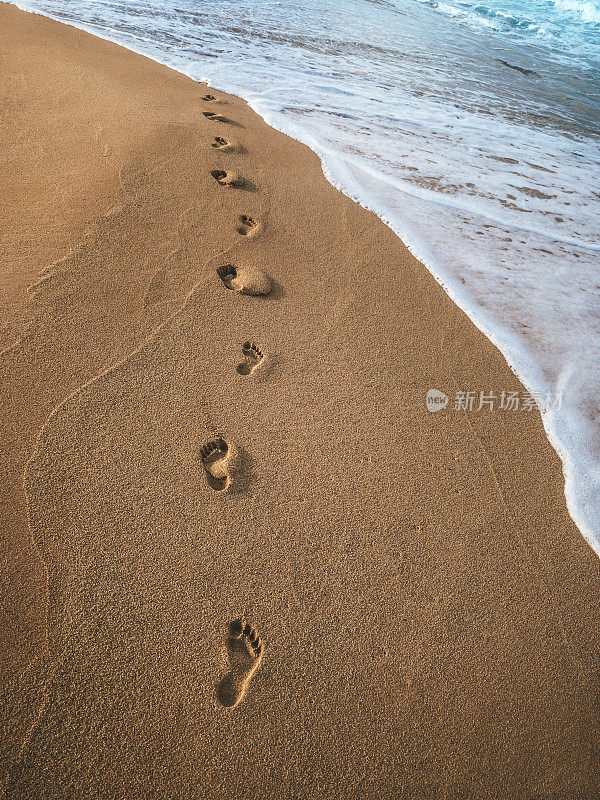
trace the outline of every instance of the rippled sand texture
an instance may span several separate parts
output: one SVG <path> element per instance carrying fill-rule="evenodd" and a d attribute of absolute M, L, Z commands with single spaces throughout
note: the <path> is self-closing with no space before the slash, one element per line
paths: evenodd
<path fill-rule="evenodd" d="M 9 266 L 2 278 L 13 292 L 2 304 L 3 323 L 14 343 L 2 355 L 3 521 L 6 543 L 3 712 L 4 780 L 6 798 L 255 798 L 282 797 L 473 798 L 596 797 L 600 791 L 598 709 L 598 562 L 566 514 L 559 463 L 534 413 L 427 413 L 423 398 L 430 387 L 520 388 L 500 356 L 383 224 L 330 187 L 310 151 L 268 128 L 242 101 L 201 85 L 108 43 L 2 5 L 0 23 L 10 124 L 4 133 L 10 173 L 3 237 Z M 223 187 L 212 171 L 243 177 Z"/>

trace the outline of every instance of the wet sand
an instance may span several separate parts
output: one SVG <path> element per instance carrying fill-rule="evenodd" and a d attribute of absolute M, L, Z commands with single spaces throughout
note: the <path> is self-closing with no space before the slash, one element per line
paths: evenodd
<path fill-rule="evenodd" d="M 3 786 L 5 798 L 127 797 L 212 798 L 597 798 L 600 794 L 600 729 L 598 684 L 599 562 L 567 514 L 561 465 L 535 411 L 454 411 L 456 391 L 524 391 L 502 357 L 383 223 L 329 186 L 312 151 L 270 128 L 242 101 L 75 29 L 0 4 L 3 180 L 0 285 L 3 578 L 2 629 Z M 449 408 L 430 414 L 424 396 L 433 387 L 450 395 Z"/>

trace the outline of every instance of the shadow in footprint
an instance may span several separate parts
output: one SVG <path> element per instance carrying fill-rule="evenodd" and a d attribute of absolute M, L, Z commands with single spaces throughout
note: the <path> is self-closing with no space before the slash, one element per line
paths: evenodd
<path fill-rule="evenodd" d="M 244 180 L 237 172 L 231 171 L 228 172 L 220 169 L 211 170 L 211 174 L 218 184 L 224 187 L 239 188 L 243 188 L 244 184 Z"/>
<path fill-rule="evenodd" d="M 245 152 L 245 148 L 234 140 L 229 140 L 223 137 L 216 136 L 211 144 L 212 147 L 222 152 L 239 153 Z"/>
<path fill-rule="evenodd" d="M 246 191 L 256 192 L 257 188 L 253 183 L 239 175 L 239 173 L 232 171 L 227 171 L 220 169 L 216 169 L 211 171 L 212 176 L 221 186 L 234 188 Z"/>
<path fill-rule="evenodd" d="M 208 484 L 213 490 L 220 492 L 224 491 L 229 488 L 232 481 L 229 466 L 232 453 L 230 447 L 222 437 L 218 437 L 204 445 L 200 451 L 200 455 L 205 471 Z"/>
<path fill-rule="evenodd" d="M 217 112 L 210 111 L 206 111 L 202 113 L 206 118 L 210 120 L 224 122 L 228 122 L 228 119 L 224 115 Z"/>
<path fill-rule="evenodd" d="M 223 265 L 217 268 L 216 272 L 219 277 L 227 289 L 233 291 L 234 289 L 232 282 L 237 276 L 237 271 L 234 266 L 229 264 L 227 265 Z"/>
<path fill-rule="evenodd" d="M 242 128 L 243 126 L 239 123 L 224 115 L 216 112 L 206 111 L 202 113 L 206 118 L 210 120 L 222 122 L 232 126 Z"/>
<path fill-rule="evenodd" d="M 242 446 L 228 442 L 221 436 L 217 436 L 200 448 L 200 456 L 205 472 L 208 486 L 216 492 L 222 495 L 231 495 L 243 493 L 255 479 L 253 472 L 253 460 Z"/>
<path fill-rule="evenodd" d="M 232 708 L 238 705 L 246 694 L 252 677 L 261 664 L 264 652 L 264 646 L 256 630 L 242 618 L 230 622 L 226 646 L 229 663 L 229 670 L 216 687 L 216 696 L 221 705 L 226 708 Z"/>
<path fill-rule="evenodd" d="M 214 96 L 215 95 L 210 94 L 207 94 L 201 98 L 204 101 L 214 101 L 218 99 Z"/>
<path fill-rule="evenodd" d="M 236 367 L 238 374 L 246 376 L 251 375 L 263 361 L 264 356 L 261 350 L 253 343 L 247 340 L 242 347 L 242 350 L 245 357 L 245 361 Z"/>
<path fill-rule="evenodd" d="M 261 229 L 261 224 L 248 215 L 241 215 L 239 219 L 239 224 L 236 230 L 239 235 L 251 237 L 257 235 Z"/>

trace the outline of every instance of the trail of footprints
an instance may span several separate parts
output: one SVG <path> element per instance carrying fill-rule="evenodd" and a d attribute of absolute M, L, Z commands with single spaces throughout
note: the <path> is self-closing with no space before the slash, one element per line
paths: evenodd
<path fill-rule="evenodd" d="M 253 675 L 259 668 L 263 658 L 264 646 L 255 629 L 240 617 L 231 622 L 225 644 L 228 662 L 228 670 L 216 687 L 216 697 L 223 708 L 232 709 L 243 700 Z M 235 479 L 235 473 L 239 468 L 240 458 L 235 446 L 227 442 L 224 437 L 218 436 L 201 447 L 200 458 L 205 471 L 208 486 L 217 493 L 227 493 Z M 216 272 L 224 287 L 230 291 L 252 296 L 268 295 L 272 290 L 272 282 L 266 273 L 256 268 L 237 267 L 232 264 L 223 264 L 217 268 Z M 237 374 L 249 377 L 266 362 L 265 355 L 259 346 L 248 340 L 242 346 L 244 361 L 237 366 Z M 214 168 L 210 174 L 220 186 L 231 188 L 242 187 L 244 182 L 237 172 Z M 247 237 L 257 236 L 261 229 L 260 223 L 247 215 L 240 215 L 236 229 L 239 235 Z M 211 146 L 222 152 L 240 152 L 239 144 L 216 135 Z M 230 122 L 223 114 L 206 110 L 203 115 L 213 121 Z M 201 98 L 207 102 L 214 102 L 219 99 L 210 93 Z"/>
<path fill-rule="evenodd" d="M 222 707 L 229 709 L 236 707 L 245 697 L 252 678 L 263 662 L 264 646 L 256 630 L 241 617 L 230 622 L 225 647 L 229 667 L 216 686 L 216 697 Z M 199 454 L 209 488 L 218 494 L 226 494 L 234 482 L 241 466 L 241 457 L 236 447 L 221 436 L 217 436 L 201 447 Z M 256 268 L 235 267 L 231 264 L 222 264 L 216 271 L 224 287 L 231 291 L 250 296 L 268 295 L 273 289 L 272 281 L 266 273 Z M 257 344 L 248 340 L 242 346 L 244 361 L 237 366 L 236 371 L 240 376 L 251 376 L 268 361 L 266 355 Z M 42 273 L 41 278 L 28 289 L 33 294 L 39 292 L 40 288 L 50 281 L 59 278 L 73 254 L 56 262 Z M 215 169 L 210 173 L 217 183 L 225 187 L 243 186 L 244 182 L 237 172 Z M 238 219 L 237 234 L 248 237 L 256 235 L 261 231 L 261 224 L 248 215 L 241 215 Z M 122 187 L 134 192 L 142 186 L 146 176 L 140 171 L 134 171 L 129 175 L 121 174 Z M 165 278 L 162 273 L 155 275 L 146 293 L 144 304 L 150 306 L 159 295 Z M 237 142 L 216 135 L 211 147 L 223 152 L 243 152 Z M 224 115 L 211 112 L 203 112 L 208 119 L 220 121 L 228 121 Z M 104 215 L 107 219 L 121 212 L 123 207 L 117 204 Z M 214 95 L 208 94 L 201 99 L 208 102 L 218 101 Z M 174 250 L 170 257 L 176 257 L 181 254 L 181 250 Z"/>

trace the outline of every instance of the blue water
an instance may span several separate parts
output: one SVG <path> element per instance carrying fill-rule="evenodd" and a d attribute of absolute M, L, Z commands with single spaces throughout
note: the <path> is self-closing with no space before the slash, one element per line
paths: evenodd
<path fill-rule="evenodd" d="M 600 553 L 600 189 L 600 0 L 219 0 L 22 0 L 19 5 L 86 29 L 156 59 L 212 86 L 243 96 L 271 124 L 309 145 L 320 155 L 326 176 L 345 193 L 376 212 L 399 234 L 473 320 L 497 344 L 529 390 L 555 398 L 548 406 L 542 401 L 542 417 L 549 437 L 564 462 L 568 508 L 588 541 Z M 486 386 L 462 388 L 485 392 Z"/>

